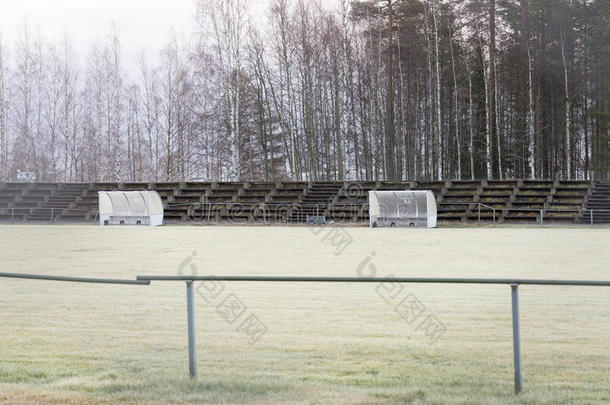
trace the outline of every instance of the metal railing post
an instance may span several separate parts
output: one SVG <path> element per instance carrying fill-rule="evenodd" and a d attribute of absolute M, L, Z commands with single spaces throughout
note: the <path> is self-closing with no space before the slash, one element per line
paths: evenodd
<path fill-rule="evenodd" d="M 11 207 L 11 218 L 13 223 L 15 222 L 14 215 L 14 207 Z"/>
<path fill-rule="evenodd" d="M 50 223 L 51 222 L 53 222 L 54 209 L 52 206 L 51 211 Z"/>
<path fill-rule="evenodd" d="M 480 227 L 481 221 L 481 206 L 480 204 L 476 204 L 478 205 L 478 223 Z"/>
<path fill-rule="evenodd" d="M 540 213 L 540 225 L 542 226 L 544 225 L 543 212 L 544 212 L 541 208 Z"/>
<path fill-rule="evenodd" d="M 194 305 L 193 282 L 192 280 L 187 280 L 186 283 L 187 309 L 188 337 L 188 345 L 189 367 L 189 374 L 191 378 L 195 378 L 197 376 L 196 359 L 195 334 L 194 313 Z"/>
<path fill-rule="evenodd" d="M 590 224 L 592 227 L 594 223 L 593 222 L 593 211 L 591 208 L 590 213 Z"/>
<path fill-rule="evenodd" d="M 514 366 L 514 386 L 516 394 L 520 393 L 522 389 L 521 357 L 520 331 L 519 312 L 518 289 L 518 284 L 511 284 L 512 319 L 513 335 L 513 344 Z"/>

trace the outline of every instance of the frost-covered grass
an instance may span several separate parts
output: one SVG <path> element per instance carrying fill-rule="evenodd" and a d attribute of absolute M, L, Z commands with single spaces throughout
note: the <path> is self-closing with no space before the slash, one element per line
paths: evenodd
<path fill-rule="evenodd" d="M 524 390 L 517 398 L 513 393 L 512 342 L 509 286 L 405 284 L 393 300 L 375 284 L 336 284 L 226 283 L 216 299 L 200 297 L 205 287 L 198 285 L 196 316 L 199 379 L 192 381 L 187 377 L 185 286 L 180 282 L 155 282 L 150 286 L 116 286 L 7 279 L 0 279 L 0 403 L 438 403 L 528 403 L 608 403 L 610 399 L 610 294 L 609 288 L 520 286 Z M 340 240 L 331 228 L 281 227 L 219 227 L 170 226 L 158 228 L 130 227 L 0 225 L 0 271 L 98 277 L 134 278 L 138 274 L 168 274 L 197 272 L 201 274 L 482 277 L 610 279 L 610 228 L 443 228 L 434 230 L 346 228 L 352 242 L 342 251 L 331 242 Z M 241 317 L 229 325 L 214 307 L 232 293 L 248 308 Z M 240 321 L 253 313 L 267 326 L 267 331 L 253 346 L 239 329 Z M 409 323 L 393 309 L 408 294 L 426 308 L 420 316 Z M 431 314 L 443 323 L 447 330 L 433 345 L 418 325 Z"/>

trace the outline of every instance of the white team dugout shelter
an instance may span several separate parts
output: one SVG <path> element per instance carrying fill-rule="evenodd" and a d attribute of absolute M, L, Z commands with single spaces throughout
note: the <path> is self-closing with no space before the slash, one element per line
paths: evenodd
<path fill-rule="evenodd" d="M 370 227 L 425 227 L 432 228 L 436 227 L 437 217 L 437 208 L 436 199 L 433 192 L 428 190 L 398 190 L 386 191 L 374 190 L 369 192 L 369 205 Z"/>
<path fill-rule="evenodd" d="M 160 195 L 155 191 L 98 191 L 99 203 L 99 211 L 100 225 L 148 225 L 155 226 L 162 225 L 163 219 L 163 205 Z"/>

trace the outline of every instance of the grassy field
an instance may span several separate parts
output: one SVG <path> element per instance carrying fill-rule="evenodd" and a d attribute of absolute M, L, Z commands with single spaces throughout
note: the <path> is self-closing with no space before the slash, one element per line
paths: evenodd
<path fill-rule="evenodd" d="M 0 403 L 308 403 L 552 404 L 565 403 L 602 404 L 610 401 L 610 288 L 520 286 L 524 390 L 518 397 L 513 394 L 512 337 L 509 287 L 476 285 L 387 285 L 385 290 L 377 284 L 311 284 L 249 283 L 197 284 L 196 325 L 199 378 L 195 381 L 188 379 L 185 286 L 183 282 L 154 282 L 149 286 L 117 286 L 8 279 L 0 279 Z M 482 228 L 400 229 L 273 227 L 128 227 L 0 225 L 0 271 L 98 277 L 134 278 L 137 274 L 206 274 L 476 277 L 610 279 L 610 228 Z M 254 316 L 264 325 L 256 335 L 244 333 L 242 322 Z M 237 299 L 244 312 L 235 320 L 223 308 Z M 432 335 L 421 323 L 431 319 L 441 324 Z M 404 304 L 417 304 L 405 313 Z"/>

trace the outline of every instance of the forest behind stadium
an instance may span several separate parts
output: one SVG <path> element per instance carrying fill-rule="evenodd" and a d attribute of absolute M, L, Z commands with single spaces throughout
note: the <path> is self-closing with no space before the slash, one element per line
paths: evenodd
<path fill-rule="evenodd" d="M 16 42 L 0 41 L 0 181 L 21 180 L 24 172 L 37 181 L 57 181 L 314 180 L 524 178 L 554 178 L 605 179 L 609 177 L 610 72 L 610 2 L 603 0 L 489 0 L 361 1 L 269 0 L 263 18 L 253 9 L 261 4 L 245 0 L 198 0 L 196 10 L 196 32 L 171 36 L 154 66 L 141 56 L 137 69 L 127 69 L 116 29 L 101 43 L 92 46 L 86 55 L 77 55 L 68 35 L 59 41 L 50 41 L 24 22 Z"/>

